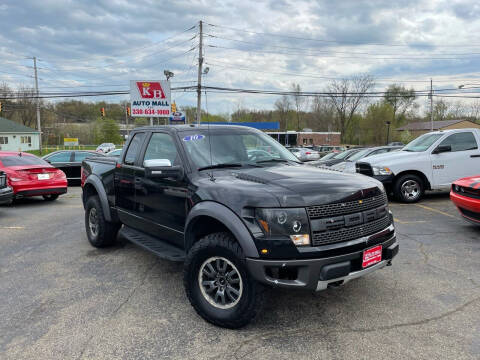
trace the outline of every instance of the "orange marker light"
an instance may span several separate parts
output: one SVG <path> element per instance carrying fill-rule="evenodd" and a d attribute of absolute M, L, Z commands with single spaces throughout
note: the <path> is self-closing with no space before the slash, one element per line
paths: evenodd
<path fill-rule="evenodd" d="M 267 254 L 268 252 L 268 250 L 266 249 L 262 249 L 261 252 L 263 254 Z"/>

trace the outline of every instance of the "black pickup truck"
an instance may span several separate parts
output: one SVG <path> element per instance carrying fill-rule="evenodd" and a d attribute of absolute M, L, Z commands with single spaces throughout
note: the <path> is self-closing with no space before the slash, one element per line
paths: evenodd
<path fill-rule="evenodd" d="M 12 201 L 13 197 L 13 192 L 12 188 L 8 186 L 7 177 L 7 176 L 4 172 L 0 171 L 0 204 L 8 204 Z"/>
<path fill-rule="evenodd" d="M 184 286 L 190 303 L 204 319 L 219 326 L 237 328 L 247 324 L 258 311 L 262 284 L 293 289 L 321 290 L 342 284 L 390 264 L 398 250 L 392 214 L 388 209 L 387 198 L 382 184 L 371 178 L 356 174 L 348 174 L 312 167 L 301 163 L 286 149 L 266 134 L 252 128 L 220 125 L 214 126 L 181 125 L 139 128 L 133 131 L 120 159 L 104 157 L 84 160 L 82 166 L 83 199 L 87 237 L 93 246 L 102 247 L 112 244 L 119 235 L 165 259 L 184 262 Z"/>

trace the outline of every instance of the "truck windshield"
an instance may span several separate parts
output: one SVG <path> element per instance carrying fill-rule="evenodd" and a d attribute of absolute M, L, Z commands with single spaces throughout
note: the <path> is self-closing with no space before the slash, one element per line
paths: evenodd
<path fill-rule="evenodd" d="M 217 129 L 209 131 L 199 130 L 195 130 L 180 133 L 180 139 L 188 155 L 198 169 L 214 166 L 220 164 L 225 165 L 229 164 L 242 165 L 249 165 L 264 164 L 269 162 L 276 163 L 280 161 L 289 161 L 299 163 L 299 160 L 289 151 L 269 136 L 259 132 L 248 131 L 243 132 L 237 130 L 229 131 L 226 129 Z"/>
<path fill-rule="evenodd" d="M 408 144 L 402 149 L 403 151 L 416 152 L 421 152 L 425 151 L 434 143 L 441 137 L 445 134 L 438 133 L 434 133 L 432 134 L 425 134 L 419 137 Z"/>

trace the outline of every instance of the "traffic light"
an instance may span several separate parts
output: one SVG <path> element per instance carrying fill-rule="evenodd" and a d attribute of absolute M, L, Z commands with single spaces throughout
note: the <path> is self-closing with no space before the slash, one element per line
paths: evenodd
<path fill-rule="evenodd" d="M 171 105 L 171 109 L 172 113 L 176 112 L 176 104 L 174 101 Z"/>
<path fill-rule="evenodd" d="M 105 108 L 102 107 L 100 110 L 102 118 L 103 117 L 105 117 Z"/>
<path fill-rule="evenodd" d="M 131 116 L 131 108 L 129 107 L 126 108 L 127 116 Z"/>

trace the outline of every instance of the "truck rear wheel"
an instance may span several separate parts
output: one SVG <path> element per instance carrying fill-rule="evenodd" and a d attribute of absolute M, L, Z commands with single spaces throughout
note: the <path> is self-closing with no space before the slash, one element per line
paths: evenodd
<path fill-rule="evenodd" d="M 85 217 L 85 224 L 87 237 L 92 246 L 99 248 L 110 246 L 115 242 L 118 231 L 120 228 L 120 224 L 108 222 L 105 219 L 102 207 L 98 196 L 90 196 L 86 202 Z"/>
<path fill-rule="evenodd" d="M 241 248 L 229 233 L 214 233 L 206 236 L 197 242 L 188 253 L 184 266 L 184 286 L 188 299 L 199 315 L 207 321 L 218 326 L 229 328 L 239 328 L 249 323 L 255 316 L 261 301 L 260 297 L 259 286 L 249 274 L 245 264 L 245 257 Z"/>
<path fill-rule="evenodd" d="M 424 191 L 424 186 L 423 182 L 421 178 L 413 174 L 406 174 L 397 179 L 394 186 L 394 194 L 397 200 L 407 203 L 413 203 L 419 201 L 423 197 Z"/>

